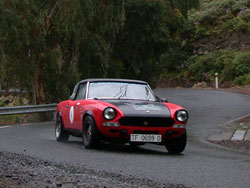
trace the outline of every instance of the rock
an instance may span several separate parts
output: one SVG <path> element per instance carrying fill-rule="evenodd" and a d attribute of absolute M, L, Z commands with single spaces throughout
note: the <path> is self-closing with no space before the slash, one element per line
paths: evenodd
<path fill-rule="evenodd" d="M 29 100 L 25 98 L 24 99 L 23 97 L 22 102 L 24 105 L 28 105 L 29 104 Z"/>
<path fill-rule="evenodd" d="M 206 82 L 199 82 L 201 83 L 194 84 L 192 88 L 207 88 L 208 86 Z"/>

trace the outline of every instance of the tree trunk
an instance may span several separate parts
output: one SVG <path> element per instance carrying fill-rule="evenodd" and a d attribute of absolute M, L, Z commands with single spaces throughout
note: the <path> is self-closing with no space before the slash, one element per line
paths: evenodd
<path fill-rule="evenodd" d="M 42 81 L 42 77 L 40 69 L 37 69 L 35 72 L 35 92 L 36 104 L 43 104 L 45 101 L 45 96 L 44 87 Z"/>

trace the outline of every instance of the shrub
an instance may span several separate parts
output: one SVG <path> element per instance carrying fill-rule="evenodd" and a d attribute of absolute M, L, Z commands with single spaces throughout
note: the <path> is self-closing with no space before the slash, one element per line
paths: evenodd
<path fill-rule="evenodd" d="M 241 10 L 241 12 L 237 15 L 240 16 L 243 20 L 248 21 L 250 20 L 250 9 L 248 8 Z"/>
<path fill-rule="evenodd" d="M 223 24 L 222 27 L 222 28 L 227 30 L 231 32 L 249 32 L 250 30 L 250 24 L 249 22 L 245 20 L 240 17 L 234 17 L 236 18 L 230 19 Z"/>
<path fill-rule="evenodd" d="M 250 52 L 240 52 L 242 53 L 238 53 L 235 57 L 233 61 L 233 63 L 235 66 L 236 76 L 242 76 L 246 74 L 249 74 L 250 72 Z"/>
<path fill-rule="evenodd" d="M 242 76 L 237 77 L 233 82 L 235 85 L 249 85 L 250 83 L 250 73 L 248 74 L 246 74 Z"/>
<path fill-rule="evenodd" d="M 216 72 L 220 74 L 221 81 L 232 81 L 235 77 L 235 67 L 233 63 L 235 52 L 231 50 L 219 50 L 221 51 L 212 52 L 205 55 L 199 56 L 192 56 L 189 60 L 190 65 L 188 69 L 189 70 L 191 79 L 197 81 L 206 81 L 208 82 L 213 80 L 214 79 L 214 75 Z"/>
<path fill-rule="evenodd" d="M 197 33 L 204 33 L 202 29 L 199 28 L 204 28 L 206 31 L 213 30 L 213 27 L 217 26 L 217 30 L 226 30 L 227 34 L 229 29 L 230 32 L 239 32 L 237 31 L 249 32 L 250 30 L 249 18 L 250 16 L 250 11 L 248 7 L 250 4 L 249 0 L 217 0 L 207 1 L 203 0 L 202 7 L 201 11 L 191 11 L 189 15 L 189 17 L 190 21 L 199 25 Z"/>
<path fill-rule="evenodd" d="M 249 1 L 247 0 L 242 0 L 240 1 L 239 1 L 232 6 L 232 12 L 237 12 L 241 11 L 243 7 L 247 7 L 249 5 Z"/>
<path fill-rule="evenodd" d="M 214 25 L 220 16 L 226 15 L 229 10 L 231 11 L 233 6 L 235 6 L 236 3 L 237 5 L 237 1 L 235 0 L 212 0 L 214 1 L 209 1 L 205 3 L 201 4 L 203 5 L 202 8 L 203 11 L 195 14 L 190 16 L 190 18 L 203 24 L 207 24 Z"/>
<path fill-rule="evenodd" d="M 220 79 L 222 82 L 231 81 L 235 78 L 235 67 L 233 63 L 232 64 L 235 54 L 235 52 L 231 50 L 223 50 L 219 52 L 219 56 L 216 61 L 217 66 L 218 68 L 217 70 L 220 75 Z"/>

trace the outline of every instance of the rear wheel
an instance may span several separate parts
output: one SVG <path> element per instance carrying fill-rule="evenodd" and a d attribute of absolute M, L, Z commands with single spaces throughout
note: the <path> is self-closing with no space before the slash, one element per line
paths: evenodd
<path fill-rule="evenodd" d="M 60 115 L 57 115 L 57 118 L 55 128 L 55 136 L 57 141 L 67 141 L 69 137 L 69 134 L 64 130 L 63 125 L 62 119 Z"/>
<path fill-rule="evenodd" d="M 82 135 L 83 145 L 88 149 L 97 148 L 100 144 L 100 140 L 97 129 L 95 125 L 94 121 L 91 116 L 87 116 L 84 120 L 83 122 L 83 126 Z"/>
<path fill-rule="evenodd" d="M 187 134 L 185 129 L 183 133 L 181 136 L 180 136 L 174 139 L 168 140 L 166 144 L 166 148 L 169 152 L 170 153 L 174 154 L 178 154 L 184 151 L 184 150 L 186 146 L 187 138 Z"/>

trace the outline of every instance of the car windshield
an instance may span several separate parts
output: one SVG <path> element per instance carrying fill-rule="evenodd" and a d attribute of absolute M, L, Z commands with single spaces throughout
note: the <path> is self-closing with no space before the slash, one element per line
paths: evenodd
<path fill-rule="evenodd" d="M 97 99 L 101 98 L 116 99 L 131 99 L 146 100 L 155 101 L 155 98 L 151 90 L 148 85 L 144 84 L 137 83 L 123 82 L 93 82 L 89 84 L 88 98 L 91 99 L 97 98 Z"/>

